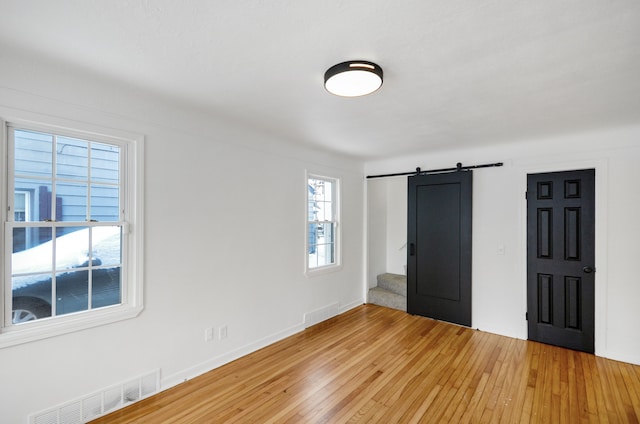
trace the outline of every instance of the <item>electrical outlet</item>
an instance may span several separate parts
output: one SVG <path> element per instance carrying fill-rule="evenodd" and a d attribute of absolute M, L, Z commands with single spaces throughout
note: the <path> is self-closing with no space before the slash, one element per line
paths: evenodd
<path fill-rule="evenodd" d="M 228 336 L 228 330 L 226 325 L 224 325 L 219 328 L 219 338 L 222 339 L 226 339 Z"/>
<path fill-rule="evenodd" d="M 205 341 L 208 342 L 214 340 L 215 334 L 214 328 L 212 327 L 210 328 L 206 328 L 205 331 Z"/>

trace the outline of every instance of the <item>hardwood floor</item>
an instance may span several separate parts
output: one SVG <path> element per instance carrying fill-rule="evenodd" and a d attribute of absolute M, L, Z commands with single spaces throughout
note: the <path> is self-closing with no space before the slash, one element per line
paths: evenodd
<path fill-rule="evenodd" d="M 373 305 L 364 305 L 136 404 L 95 421 L 101 423 L 442 423 L 636 423 L 640 420 L 640 367 L 552 346 L 494 335 L 436 321 Z"/>

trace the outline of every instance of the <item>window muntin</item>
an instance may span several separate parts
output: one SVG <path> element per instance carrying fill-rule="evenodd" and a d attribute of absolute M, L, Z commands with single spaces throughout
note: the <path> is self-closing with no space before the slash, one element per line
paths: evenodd
<path fill-rule="evenodd" d="M 309 175 L 307 181 L 307 269 L 312 270 L 337 265 L 337 227 L 338 221 L 337 210 L 337 202 L 338 180 L 330 178 L 314 176 Z"/>
<path fill-rule="evenodd" d="M 12 251 L 4 277 L 5 308 L 12 311 L 10 322 L 4 322 L 4 328 L 21 326 L 31 322 L 123 303 L 125 293 L 124 250 L 127 234 L 123 203 L 124 184 L 122 176 L 125 149 L 121 145 L 16 127 L 8 125 L 9 174 L 7 192 L 9 210 L 17 213 L 7 215 L 5 251 Z M 31 210 L 23 215 L 19 214 L 23 197 L 28 199 Z"/>

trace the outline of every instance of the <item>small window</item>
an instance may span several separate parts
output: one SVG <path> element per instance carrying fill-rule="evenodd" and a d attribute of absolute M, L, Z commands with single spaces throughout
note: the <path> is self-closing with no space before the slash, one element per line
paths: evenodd
<path fill-rule="evenodd" d="M 307 181 L 307 269 L 312 270 L 337 265 L 338 261 L 338 209 L 337 205 L 338 193 L 338 179 L 314 176 L 308 176 Z"/>
<path fill-rule="evenodd" d="M 31 215 L 30 200 L 29 192 L 24 191 L 15 191 L 13 212 L 15 222 L 23 222 L 29 220 Z M 30 244 L 30 242 L 27 238 L 27 233 L 25 228 L 14 228 L 13 237 L 14 237 L 13 246 L 13 253 L 26 249 L 26 246 Z"/>
<path fill-rule="evenodd" d="M 39 328 L 44 335 L 52 326 L 76 321 L 84 316 L 115 307 L 120 310 L 141 308 L 141 283 L 135 277 L 139 269 L 132 254 L 140 249 L 136 232 L 131 231 L 137 216 L 132 206 L 136 191 L 136 150 L 134 141 L 75 133 L 64 134 L 45 128 L 7 124 L 5 165 L 8 173 L 7 183 L 3 190 L 6 194 L 7 213 L 5 219 L 3 291 L 4 297 L 0 342 L 24 328 L 34 335 Z M 99 322 L 92 314 L 91 323 Z"/>

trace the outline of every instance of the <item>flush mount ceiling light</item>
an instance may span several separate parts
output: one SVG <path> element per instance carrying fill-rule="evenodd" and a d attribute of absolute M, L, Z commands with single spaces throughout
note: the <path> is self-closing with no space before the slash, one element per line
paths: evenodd
<path fill-rule="evenodd" d="M 383 71 L 377 64 L 366 61 L 348 61 L 333 66 L 326 71 L 324 78 L 326 90 L 335 95 L 346 97 L 355 97 L 369 94 L 379 89 L 383 82 Z"/>

